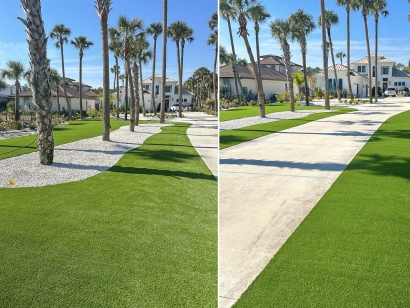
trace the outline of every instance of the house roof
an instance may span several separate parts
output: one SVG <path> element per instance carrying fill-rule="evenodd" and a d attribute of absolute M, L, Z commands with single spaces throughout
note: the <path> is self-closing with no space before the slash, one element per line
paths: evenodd
<path fill-rule="evenodd" d="M 410 78 L 410 75 L 405 72 L 402 71 L 395 68 L 393 68 L 392 71 L 392 77 L 399 77 Z"/>
<path fill-rule="evenodd" d="M 262 60 L 260 61 L 261 65 L 285 65 L 285 63 L 282 57 L 276 55 L 270 54 L 269 55 L 265 55 L 261 56 Z M 291 66 L 295 66 L 302 67 L 301 65 L 290 62 Z"/>
<path fill-rule="evenodd" d="M 337 71 L 341 72 L 345 71 L 347 75 L 347 66 L 340 64 L 336 64 L 335 66 Z M 365 78 L 367 78 L 368 77 L 357 72 L 351 68 L 350 67 L 350 72 L 351 76 L 359 76 Z M 314 75 L 315 77 L 320 76 L 324 76 L 324 72 L 323 71 Z M 328 71 L 334 71 L 334 67 L 333 65 L 328 67 Z"/>
<path fill-rule="evenodd" d="M 187 89 L 182 89 L 182 94 L 185 95 L 190 95 L 194 96 L 194 93 L 192 93 L 186 90 Z M 179 87 L 175 87 L 174 95 L 175 94 L 179 94 Z"/>
<path fill-rule="evenodd" d="M 80 82 L 73 82 L 71 83 L 77 86 L 81 85 L 80 84 Z M 91 88 L 91 86 L 86 84 L 82 83 L 83 88 L 84 86 L 87 87 Z"/>
<path fill-rule="evenodd" d="M 143 79 L 143 83 L 152 83 L 152 76 L 148 78 L 144 80 Z M 171 78 L 166 78 L 166 82 L 177 82 L 177 81 Z M 153 77 L 156 79 L 158 79 L 162 78 L 162 74 L 157 74 Z"/>
<path fill-rule="evenodd" d="M 272 80 L 287 81 L 287 77 L 286 75 L 279 72 L 270 68 L 262 67 L 261 68 L 261 75 L 262 79 L 268 80 Z M 248 79 L 253 79 L 255 78 L 253 70 L 251 65 L 245 66 L 241 66 L 237 66 L 238 73 L 241 78 Z M 222 78 L 234 78 L 233 70 L 231 66 L 230 65 L 226 65 L 221 67 L 220 68 L 219 73 L 219 77 Z"/>
<path fill-rule="evenodd" d="M 69 87 L 66 88 L 67 96 L 69 98 L 79 98 L 79 92 L 74 89 L 73 89 Z M 93 91 L 89 91 L 87 92 L 82 94 L 82 98 L 85 99 L 90 99 L 94 100 L 96 99 L 98 95 L 94 92 Z M 21 97 L 32 97 L 33 95 L 32 91 L 31 90 L 29 91 L 23 92 L 18 95 Z M 57 95 L 57 88 L 55 87 L 50 87 L 52 97 L 56 97 Z M 60 85 L 59 90 L 59 97 L 64 97 L 64 89 Z M 15 97 L 14 93 L 13 95 L 8 96 L 11 97 Z"/>
<path fill-rule="evenodd" d="M 391 59 L 387 58 L 380 54 L 378 54 L 378 63 L 395 63 L 395 61 Z M 368 64 L 368 60 L 367 56 L 354 62 L 351 64 Z M 372 56 L 370 57 L 375 57 L 375 53 L 374 53 L 370 55 Z"/>

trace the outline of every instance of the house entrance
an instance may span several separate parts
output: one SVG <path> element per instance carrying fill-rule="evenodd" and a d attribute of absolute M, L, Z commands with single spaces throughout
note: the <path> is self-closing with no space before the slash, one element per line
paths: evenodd
<path fill-rule="evenodd" d="M 387 90 L 388 86 L 388 78 L 383 78 L 383 93 Z"/>
<path fill-rule="evenodd" d="M 165 101 L 165 111 L 170 111 L 169 108 L 169 98 L 166 98 Z"/>

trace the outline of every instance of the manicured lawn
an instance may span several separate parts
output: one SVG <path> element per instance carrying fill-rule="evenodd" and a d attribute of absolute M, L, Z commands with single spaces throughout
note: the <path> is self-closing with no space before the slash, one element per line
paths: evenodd
<path fill-rule="evenodd" d="M 241 107 L 237 107 L 233 109 L 228 110 L 220 111 L 220 117 L 219 115 L 220 122 L 237 119 L 248 117 L 256 116 L 260 116 L 259 106 L 243 106 Z M 277 112 L 290 111 L 290 103 L 276 103 L 274 104 L 265 105 L 265 110 L 266 114 Z M 320 109 L 324 109 L 324 107 L 312 106 L 300 106 L 296 101 L 295 106 L 295 110 L 307 110 Z M 331 109 L 340 109 L 335 107 L 331 107 Z"/>
<path fill-rule="evenodd" d="M 353 160 L 333 185 L 237 303 L 236 307 L 408 307 L 410 297 L 410 156 L 410 132 L 409 128 L 410 111 L 395 116 L 386 121 Z"/>
<path fill-rule="evenodd" d="M 217 181 L 191 145 L 186 133 L 189 124 L 173 122 L 173 126 L 163 128 L 161 133 L 148 138 L 144 145 L 125 154 L 117 164 L 105 172 L 85 180 L 40 188 L 30 188 L 0 189 L 0 307 L 217 307 Z"/>
<path fill-rule="evenodd" d="M 220 134 L 220 149 L 222 149 L 241 143 L 261 137 L 270 134 L 293 127 L 308 123 L 309 122 L 336 115 L 358 110 L 353 108 L 339 108 L 339 111 L 311 114 L 305 117 L 301 118 L 277 121 L 259 124 L 241 128 L 240 129 L 221 131 Z"/>

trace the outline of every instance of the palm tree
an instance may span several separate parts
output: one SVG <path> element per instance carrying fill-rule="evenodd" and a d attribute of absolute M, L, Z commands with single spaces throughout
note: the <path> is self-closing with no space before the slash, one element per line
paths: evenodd
<path fill-rule="evenodd" d="M 229 66 L 233 67 L 234 63 L 233 53 L 226 53 L 222 55 L 220 51 L 220 64 L 223 65 L 231 65 Z M 236 60 L 237 65 L 241 66 L 245 66 L 249 65 L 248 61 L 246 59 L 238 58 Z M 221 45 L 220 47 L 222 47 Z"/>
<path fill-rule="evenodd" d="M 248 38 L 249 34 L 247 28 L 247 17 L 250 13 L 249 10 L 259 3 L 255 0 L 231 0 L 232 7 L 238 18 L 239 27 L 238 31 L 238 35 L 243 38 L 250 60 L 253 70 L 255 73 L 255 77 L 257 88 L 258 94 L 258 98 L 260 110 L 260 117 L 265 118 L 265 103 L 264 105 L 265 96 L 263 90 L 262 81 L 260 76 L 257 72 L 258 70 Z"/>
<path fill-rule="evenodd" d="M 121 57 L 122 47 L 120 41 L 119 43 L 118 35 L 118 31 L 114 28 L 109 28 L 108 30 L 110 42 L 109 47 L 110 50 L 113 51 L 116 64 L 114 65 L 117 69 L 115 76 L 115 77 L 117 85 L 116 95 L 117 93 L 116 102 L 116 114 L 117 120 L 119 117 L 119 102 L 120 98 L 119 91 L 119 76 L 120 68 L 118 62 L 118 58 Z"/>
<path fill-rule="evenodd" d="M 307 46 L 307 42 L 306 38 L 316 27 L 316 26 L 311 15 L 300 9 L 294 13 L 290 16 L 290 20 L 292 29 L 292 33 L 295 39 L 299 42 L 301 49 L 302 54 L 303 70 L 304 79 L 305 87 L 305 98 L 306 106 L 309 106 L 308 94 L 307 71 L 306 62 Z"/>
<path fill-rule="evenodd" d="M 19 113 L 20 105 L 19 98 L 20 88 L 20 84 L 19 79 L 21 79 L 25 76 L 26 72 L 24 66 L 21 62 L 17 61 L 8 61 L 6 64 L 7 68 L 1 70 L 1 76 L 2 78 L 6 78 L 15 82 L 15 92 L 16 90 L 15 99 L 16 99 L 15 104 L 15 114 L 14 119 L 17 123 L 20 119 L 20 111 Z"/>
<path fill-rule="evenodd" d="M 270 23 L 271 35 L 276 38 L 279 42 L 283 53 L 283 57 L 285 62 L 285 70 L 287 77 L 289 85 L 290 98 L 291 106 L 291 111 L 295 112 L 294 99 L 293 78 L 290 64 L 291 56 L 290 47 L 288 41 L 290 39 L 292 39 L 291 24 L 288 18 L 287 20 L 280 19 L 276 19 L 275 21 Z"/>
<path fill-rule="evenodd" d="M 375 0 L 374 2 L 373 0 L 373 5 L 370 9 L 370 12 L 374 15 L 375 21 L 375 102 L 379 101 L 378 100 L 378 30 L 379 16 L 379 12 L 383 17 L 387 17 L 390 13 L 385 9 L 387 5 L 387 4 L 386 0 Z"/>
<path fill-rule="evenodd" d="M 117 30 L 119 35 L 119 39 L 122 43 L 123 52 L 122 55 L 126 65 L 126 69 L 129 80 L 131 85 L 131 78 L 132 74 L 131 69 L 131 42 L 132 38 L 136 35 L 137 30 L 143 31 L 143 23 L 142 19 L 136 18 L 132 20 L 129 19 L 122 14 L 117 21 Z M 132 133 L 135 129 L 135 98 L 134 91 L 130 91 L 131 102 L 130 111 L 130 130 Z"/>
<path fill-rule="evenodd" d="M 108 15 L 112 8 L 111 6 L 112 2 L 109 0 L 95 0 L 95 6 L 97 14 L 100 19 L 100 25 L 102 40 L 102 48 L 103 70 L 103 96 L 104 94 L 103 107 L 104 112 L 103 115 L 103 141 L 110 141 L 110 105 L 109 82 L 109 62 L 108 39 Z"/>
<path fill-rule="evenodd" d="M 259 74 L 261 79 L 260 57 L 259 36 L 260 27 L 259 24 L 266 22 L 268 18 L 272 17 L 271 16 L 266 10 L 266 9 L 262 4 L 258 4 L 254 6 L 252 6 L 249 10 L 249 14 L 250 20 L 254 21 L 255 38 L 257 57 L 258 69 L 257 73 Z"/>
<path fill-rule="evenodd" d="M 50 85 L 50 78 L 49 65 L 50 61 L 47 57 L 46 53 L 47 39 L 42 18 L 40 0 L 21 0 L 21 6 L 26 16 L 26 19 L 18 18 L 25 24 L 28 37 L 28 43 L 30 50 L 29 54 L 31 67 L 31 88 L 33 92 L 33 102 L 29 103 L 36 111 L 36 120 L 38 135 L 38 146 L 40 164 L 49 165 L 53 163 L 54 145 L 53 133 L 52 114 L 51 110 L 52 108 Z"/>
<path fill-rule="evenodd" d="M 159 23 L 152 23 L 146 30 L 146 34 L 151 35 L 153 36 L 154 42 L 153 56 L 152 77 L 152 84 L 151 99 L 153 106 L 155 116 L 157 113 L 155 99 L 155 90 L 154 92 L 155 86 L 155 74 L 156 54 L 156 47 L 158 36 L 162 33 L 163 29 L 162 24 L 158 22 Z"/>
<path fill-rule="evenodd" d="M 0 91 L 5 90 L 7 87 L 8 86 L 6 82 L 0 77 Z"/>
<path fill-rule="evenodd" d="M 239 101 L 239 94 L 240 92 L 241 93 L 243 100 L 244 104 L 246 104 L 246 98 L 243 87 L 242 88 L 241 80 L 239 77 L 236 65 L 237 65 L 236 60 L 236 56 L 235 47 L 233 39 L 231 23 L 231 20 L 235 21 L 236 19 L 236 14 L 233 9 L 231 5 L 227 2 L 230 0 L 220 0 L 219 5 L 220 14 L 223 19 L 227 21 L 228 25 L 229 32 L 231 45 L 232 53 L 235 56 L 233 57 L 234 63 L 233 68 L 236 93 L 237 100 Z M 241 89 L 239 93 L 239 89 L 239 88 Z"/>
<path fill-rule="evenodd" d="M 180 21 L 176 21 L 169 25 L 168 31 L 167 33 L 170 38 L 176 43 L 177 56 L 178 70 L 178 77 L 179 111 L 179 117 L 182 117 L 182 86 L 183 64 L 183 52 L 186 38 L 191 43 L 193 40 L 192 33 L 193 35 L 193 29 L 187 26 L 185 22 Z M 180 43 L 182 49 L 180 54 Z"/>
<path fill-rule="evenodd" d="M 347 24 L 347 32 L 346 30 L 347 36 L 347 73 L 348 87 L 349 93 L 351 100 L 353 97 L 352 86 L 351 86 L 350 65 L 350 11 L 351 9 L 350 4 L 352 0 L 337 0 L 337 5 L 342 6 L 346 6 Z"/>
<path fill-rule="evenodd" d="M 167 4 L 168 4 L 167 0 L 163 0 L 163 22 L 162 20 L 163 27 L 162 36 L 163 34 L 162 43 L 162 71 L 161 92 L 161 104 L 160 119 L 160 123 L 163 124 L 164 123 L 165 115 L 165 100 L 166 78 L 166 58 L 167 30 Z"/>
<path fill-rule="evenodd" d="M 321 21 L 322 35 L 322 45 L 324 73 L 325 87 L 325 109 L 330 111 L 329 93 L 328 84 L 327 79 L 328 81 L 328 63 L 327 59 L 326 38 L 325 17 L 325 7 L 324 0 L 320 0 Z"/>
<path fill-rule="evenodd" d="M 337 14 L 332 10 L 325 10 L 325 19 L 327 32 L 327 36 L 328 36 L 331 55 L 333 67 L 334 69 L 335 79 L 336 89 L 339 102 L 341 98 L 340 96 L 339 81 L 337 74 L 337 71 L 334 56 L 332 40 L 331 35 L 331 26 L 334 25 L 338 24 L 339 19 Z M 319 17 L 319 22 L 318 20 L 319 27 L 321 24 L 321 17 Z"/>
<path fill-rule="evenodd" d="M 347 55 L 343 52 L 339 52 L 336 54 L 336 58 L 340 59 L 340 63 L 342 64 L 343 58 L 347 57 L 345 56 Z"/>
<path fill-rule="evenodd" d="M 71 104 L 68 99 L 66 89 L 65 69 L 64 66 L 64 48 L 63 50 L 64 43 L 68 43 L 68 37 L 71 33 L 71 32 L 70 28 L 68 28 L 63 24 L 57 24 L 53 29 L 49 36 L 53 39 L 56 39 L 55 47 L 60 49 L 61 55 L 62 64 L 63 84 L 64 94 L 69 111 L 69 116 L 71 120 L 72 118 L 72 113 Z"/>
<path fill-rule="evenodd" d="M 361 9 L 364 23 L 366 42 L 367 51 L 368 67 L 368 78 L 369 98 L 369 102 L 372 103 L 372 90 L 371 92 L 372 86 L 371 61 L 369 36 L 368 31 L 367 16 L 370 12 L 369 10 L 371 9 L 373 4 L 373 0 L 352 0 L 351 7 L 353 10 L 357 10 Z"/>
<path fill-rule="evenodd" d="M 55 87 L 56 88 L 57 104 L 57 114 L 60 115 L 60 111 L 59 94 L 59 90 L 61 82 L 61 77 L 57 71 L 56 69 L 52 68 L 50 70 L 50 79 L 51 85 Z"/>
<path fill-rule="evenodd" d="M 218 26 L 218 15 L 216 11 L 213 15 L 212 13 L 211 19 L 208 22 L 208 26 L 212 32 L 209 36 L 207 41 L 207 45 L 210 46 L 215 45 L 214 67 L 213 72 L 213 78 L 214 100 L 214 108 L 216 114 L 218 109 L 217 106 L 218 105 L 217 98 L 217 91 L 216 72 L 217 66 L 218 44 L 218 30 L 216 29 Z"/>
<path fill-rule="evenodd" d="M 82 94 L 82 61 L 84 53 L 84 50 L 88 49 L 89 47 L 93 45 L 93 41 L 88 41 L 86 36 L 80 36 L 78 37 L 77 37 L 73 40 L 71 40 L 71 44 L 75 46 L 79 51 L 79 60 L 80 58 L 79 65 L 79 80 L 80 84 L 79 88 L 80 104 L 80 118 L 83 119 L 83 115 Z"/>
<path fill-rule="evenodd" d="M 301 102 L 302 97 L 302 93 L 301 88 L 303 84 L 304 84 L 306 79 L 305 78 L 303 73 L 299 70 L 292 73 L 292 74 L 294 81 L 294 83 L 298 86 L 299 96 L 299 102 Z"/>
<path fill-rule="evenodd" d="M 134 94 L 135 99 L 135 103 L 134 112 L 131 111 L 130 118 L 133 118 L 135 122 L 135 126 L 138 126 L 139 122 L 139 100 L 140 102 L 139 93 L 139 84 L 138 80 L 139 76 L 138 65 L 138 56 L 139 58 L 138 51 L 139 47 L 138 46 L 138 40 L 141 36 L 141 34 L 135 37 L 130 40 L 130 62 L 132 62 L 131 73 L 132 75 L 129 76 L 130 88 L 130 92 Z M 136 108 L 136 113 L 135 111 Z"/>

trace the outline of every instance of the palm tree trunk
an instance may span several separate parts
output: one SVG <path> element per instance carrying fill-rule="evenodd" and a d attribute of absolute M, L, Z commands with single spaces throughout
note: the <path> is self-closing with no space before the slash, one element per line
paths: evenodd
<path fill-rule="evenodd" d="M 139 122 L 139 109 L 140 103 L 139 105 L 140 100 L 139 95 L 139 88 L 138 77 L 140 77 L 141 79 L 141 83 L 142 85 L 142 74 L 141 63 L 139 67 L 139 68 L 138 67 L 134 61 L 134 63 L 132 69 L 133 76 L 132 81 L 133 79 L 133 87 L 135 94 L 136 106 L 135 125 L 138 126 Z M 140 68 L 140 76 L 138 76 L 138 68 L 139 70 Z M 143 97 L 143 92 L 142 95 Z"/>
<path fill-rule="evenodd" d="M 57 114 L 60 115 L 60 110 L 59 95 L 59 85 L 57 85 L 56 91 L 57 99 L 56 97 L 57 101 Z"/>
<path fill-rule="evenodd" d="M 130 80 L 130 94 L 131 98 L 130 115 L 130 131 L 133 132 L 134 132 L 135 128 L 135 97 L 132 84 L 132 75 L 130 61 L 129 59 L 126 60 L 127 64 L 127 69 Z"/>
<path fill-rule="evenodd" d="M 233 38 L 231 25 L 230 20 L 230 18 L 227 18 L 229 32 L 230 36 L 231 46 L 233 57 L 234 64 L 233 67 L 234 78 L 236 91 L 236 95 L 238 102 L 240 101 L 239 97 L 239 93 L 238 84 L 239 82 L 241 90 L 241 95 L 243 96 L 244 104 L 246 104 L 245 97 L 243 94 L 242 87 L 240 83 L 240 81 L 237 70 L 236 57 L 235 49 L 234 44 Z"/>
<path fill-rule="evenodd" d="M 116 65 L 116 79 L 117 87 L 116 91 L 117 95 L 116 112 L 116 116 L 118 120 L 119 118 L 119 73 L 118 68 L 119 70 L 118 61 L 118 57 L 115 57 Z"/>
<path fill-rule="evenodd" d="M 258 96 L 260 112 L 260 117 L 265 118 L 265 112 L 264 95 L 262 83 L 262 81 L 260 78 L 259 74 L 255 73 L 257 72 L 257 66 L 254 59 L 250 44 L 249 43 L 247 36 L 245 35 L 246 36 L 242 36 L 244 40 L 248 54 L 249 55 L 253 70 L 254 70 L 255 74 L 256 83 L 258 91 Z"/>
<path fill-rule="evenodd" d="M 152 83 L 151 96 L 151 100 L 154 111 L 154 113 L 155 117 L 157 113 L 155 101 L 155 95 L 154 91 L 155 83 L 155 72 L 156 54 L 156 47 L 157 39 L 158 38 L 154 37 L 154 48 L 153 61 L 152 78 Z"/>
<path fill-rule="evenodd" d="M 166 60 L 167 28 L 167 0 L 163 0 L 163 22 L 162 43 L 162 71 L 161 100 L 161 104 L 160 123 L 164 125 L 165 113 L 165 100 L 166 78 Z"/>
<path fill-rule="evenodd" d="M 179 106 L 178 117 L 182 118 L 182 63 L 184 47 L 182 46 L 181 58 L 180 59 L 179 41 L 177 44 L 177 48 L 178 66 L 178 71 L 179 69 L 178 78 L 178 90 Z"/>
<path fill-rule="evenodd" d="M 79 87 L 80 105 L 80 119 L 83 119 L 83 114 L 82 97 L 82 57 L 83 59 L 82 51 L 80 51 L 80 55 L 79 72 L 80 85 Z"/>
<path fill-rule="evenodd" d="M 20 107 L 19 100 L 19 94 L 20 84 L 18 80 L 17 79 L 15 83 L 16 93 L 15 110 L 15 114 L 14 121 L 17 122 L 20 120 L 20 116 L 19 107 Z"/>
<path fill-rule="evenodd" d="M 324 72 L 325 86 L 325 108 L 326 110 L 330 110 L 329 94 L 328 81 L 328 70 L 327 51 L 326 40 L 325 19 L 325 7 L 324 0 L 320 0 L 321 21 L 322 33 L 322 39 L 323 59 Z"/>
<path fill-rule="evenodd" d="M 142 68 L 141 62 L 140 60 L 139 67 L 139 75 L 141 87 L 141 94 L 142 108 L 143 116 L 146 116 L 145 106 L 144 91 L 143 85 Z M 140 119 L 139 118 L 139 104 L 140 100 L 139 93 L 139 86 L 137 82 L 138 89 L 137 87 L 136 89 L 136 93 L 137 107 L 138 105 L 137 112 L 137 119 Z M 138 120 L 137 120 L 136 124 L 138 127 Z"/>
<path fill-rule="evenodd" d="M 378 13 L 376 13 L 375 16 L 375 102 L 379 101 L 378 100 Z"/>
<path fill-rule="evenodd" d="M 368 65 L 368 77 L 369 97 L 369 103 L 372 103 L 372 74 L 371 66 L 370 47 L 368 31 L 367 16 L 367 12 L 363 10 L 362 13 L 364 21 L 365 30 L 366 42 L 367 49 Z"/>
<path fill-rule="evenodd" d="M 291 112 L 295 112 L 294 90 L 293 83 L 293 79 L 290 62 L 291 58 L 290 48 L 289 43 L 285 41 L 282 47 L 284 59 L 285 59 L 285 70 L 287 77 L 289 86 L 290 98 L 291 108 Z"/>
<path fill-rule="evenodd" d="M 351 83 L 350 68 L 350 5 L 348 4 L 346 8 L 347 16 L 347 74 L 348 86 L 350 97 L 350 99 L 353 99 L 353 95 Z"/>
<path fill-rule="evenodd" d="M 337 94 L 338 100 L 339 101 L 341 100 L 339 86 L 339 82 L 337 74 L 337 70 L 336 68 L 334 56 L 333 47 L 331 36 L 330 28 L 327 28 L 327 32 L 329 40 L 330 49 L 331 53 L 332 62 L 334 70 L 336 87 Z"/>
<path fill-rule="evenodd" d="M 124 96 L 125 104 L 125 109 L 124 107 L 125 113 L 125 120 L 127 120 L 128 114 L 128 85 L 129 77 L 126 65 L 125 63 L 125 98 Z"/>
<path fill-rule="evenodd" d="M 309 106 L 309 91 L 307 77 L 307 66 L 306 62 L 307 46 L 306 39 L 304 36 L 301 41 L 302 58 L 303 72 L 304 76 L 305 92 L 305 100 L 306 106 Z M 299 96 L 301 95 L 300 88 L 299 90 Z"/>
<path fill-rule="evenodd" d="M 60 39 L 60 48 L 62 63 L 63 84 L 64 95 L 66 100 L 67 106 L 69 110 L 69 115 L 70 121 L 72 118 L 72 113 L 71 104 L 68 99 L 66 89 L 65 69 L 64 66 L 64 56 L 63 45 L 63 41 L 62 43 Z"/>
<path fill-rule="evenodd" d="M 261 74 L 260 57 L 259 34 L 259 30 L 257 32 L 255 28 L 256 47 L 257 55 L 257 66 L 258 68 L 257 73 L 261 81 L 262 87 L 262 93 L 263 91 L 263 83 Z M 265 105 L 265 96 L 263 96 L 264 102 Z M 259 25 L 258 24 L 258 29 L 259 29 Z"/>
<path fill-rule="evenodd" d="M 109 64 L 108 41 L 108 18 L 107 14 L 102 15 L 100 21 L 101 25 L 102 47 L 103 69 L 103 97 L 104 95 L 103 102 L 103 135 L 102 137 L 103 141 L 110 141 L 110 109 L 109 86 Z"/>
<path fill-rule="evenodd" d="M 217 61 L 218 47 L 218 43 L 215 48 L 214 66 L 213 73 L 213 79 L 214 97 L 214 101 L 215 115 L 219 114 L 218 113 L 218 108 L 217 110 L 218 105 L 217 100 L 217 88 L 216 77 Z"/>

